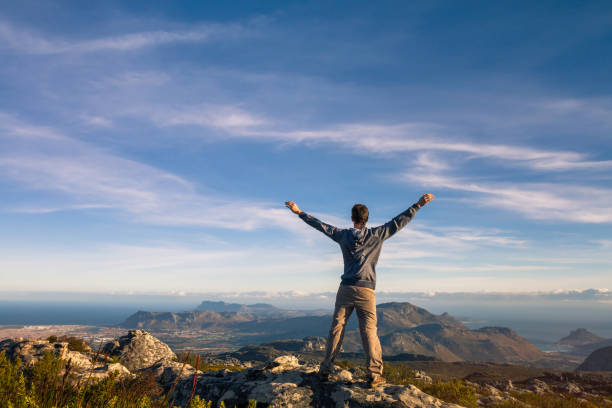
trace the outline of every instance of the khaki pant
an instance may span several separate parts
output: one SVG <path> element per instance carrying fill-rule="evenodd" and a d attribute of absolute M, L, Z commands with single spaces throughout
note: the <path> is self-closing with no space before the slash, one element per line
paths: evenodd
<path fill-rule="evenodd" d="M 328 337 L 325 358 L 320 367 L 321 373 L 330 373 L 333 367 L 333 363 L 341 347 L 346 325 L 354 308 L 358 317 L 360 333 L 364 351 L 366 355 L 368 373 L 370 377 L 382 376 L 383 368 L 381 347 L 377 332 L 377 322 L 375 293 L 373 289 L 362 287 L 341 285 L 337 293 L 335 308 L 330 331 Z"/>

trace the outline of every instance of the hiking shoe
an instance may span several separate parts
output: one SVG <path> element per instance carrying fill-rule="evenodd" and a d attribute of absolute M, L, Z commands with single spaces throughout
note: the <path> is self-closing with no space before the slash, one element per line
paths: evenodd
<path fill-rule="evenodd" d="M 369 377 L 368 383 L 369 387 L 373 388 L 375 387 L 386 383 L 386 380 L 381 376 L 375 376 L 370 378 Z"/>

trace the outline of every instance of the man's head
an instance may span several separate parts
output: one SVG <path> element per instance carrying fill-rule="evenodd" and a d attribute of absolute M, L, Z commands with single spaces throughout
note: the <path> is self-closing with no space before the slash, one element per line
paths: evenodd
<path fill-rule="evenodd" d="M 364 226 L 368 220 L 369 216 L 369 212 L 368 207 L 362 204 L 355 204 L 352 208 L 352 214 L 351 218 L 354 223 L 363 225 Z"/>

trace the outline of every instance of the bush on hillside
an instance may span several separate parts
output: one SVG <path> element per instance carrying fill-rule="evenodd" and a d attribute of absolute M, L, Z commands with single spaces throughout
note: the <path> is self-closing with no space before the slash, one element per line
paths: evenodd
<path fill-rule="evenodd" d="M 445 401 L 465 406 L 471 408 L 476 408 L 478 405 L 478 398 L 472 387 L 459 380 L 452 380 L 447 382 L 437 381 L 431 384 L 422 384 L 418 386 L 422 391 Z"/>
<path fill-rule="evenodd" d="M 63 342 L 68 342 L 68 349 L 72 351 L 83 352 L 88 352 L 92 350 L 88 343 L 83 340 L 83 339 L 71 336 L 62 336 L 58 337 L 58 336 L 53 335 L 46 338 L 50 343 Z"/>
<path fill-rule="evenodd" d="M 389 383 L 401 385 L 413 385 L 425 392 L 435 397 L 447 402 L 454 403 L 470 408 L 477 407 L 478 398 L 472 387 L 460 380 L 442 381 L 436 381 L 430 384 L 421 381 L 416 378 L 414 370 L 405 364 L 399 363 L 387 363 L 384 369 L 384 376 Z"/>
<path fill-rule="evenodd" d="M 521 407 L 529 406 L 537 408 L 597 408 L 608 405 L 603 402 L 603 398 L 591 397 L 589 399 L 581 398 L 571 394 L 559 394 L 549 393 L 539 394 L 528 392 L 515 392 L 510 394 L 518 400 L 525 404 L 521 405 Z M 495 407 L 498 408 L 508 408 L 505 406 Z"/>
<path fill-rule="evenodd" d="M 208 364 L 202 362 L 202 355 L 198 365 L 198 370 L 204 372 L 211 372 L 226 369 L 233 372 L 241 371 L 245 369 L 245 367 L 239 365 L 227 364 Z M 188 353 L 184 352 L 178 352 L 176 361 L 183 363 L 185 362 L 195 368 L 197 361 L 197 354 Z"/>

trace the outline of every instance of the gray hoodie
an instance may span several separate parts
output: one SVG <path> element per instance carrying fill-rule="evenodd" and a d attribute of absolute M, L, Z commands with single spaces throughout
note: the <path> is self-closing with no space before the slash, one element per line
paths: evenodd
<path fill-rule="evenodd" d="M 383 225 L 373 228 L 353 229 L 341 229 L 327 224 L 304 212 L 299 215 L 306 223 L 328 236 L 339 244 L 343 254 L 344 264 L 344 272 L 341 278 L 341 285 L 347 285 L 367 287 L 375 290 L 376 278 L 376 273 L 375 269 L 381 250 L 383 242 L 404 227 L 415 215 L 420 207 L 415 203 L 405 211 Z"/>

